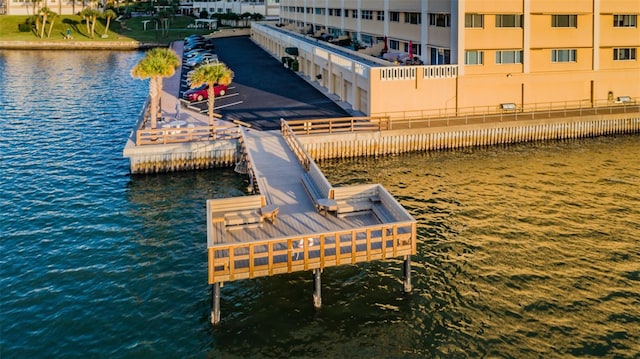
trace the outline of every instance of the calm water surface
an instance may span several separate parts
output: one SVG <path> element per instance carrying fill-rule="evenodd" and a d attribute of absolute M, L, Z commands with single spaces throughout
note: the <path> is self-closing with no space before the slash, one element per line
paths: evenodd
<path fill-rule="evenodd" d="M 413 259 L 413 293 L 403 295 L 399 260 L 330 268 L 323 273 L 323 308 L 316 312 L 312 306 L 312 277 L 310 272 L 229 283 L 222 288 L 222 324 L 214 328 L 209 325 L 209 290 L 206 280 L 205 198 L 241 195 L 246 181 L 228 169 L 149 176 L 131 176 L 121 150 L 148 91 L 148 83 L 130 78 L 129 71 L 143 54 L 132 52 L 54 52 L 0 51 L 0 234 L 0 358 L 74 357 L 230 357 L 413 358 L 436 357 L 594 357 L 629 358 L 640 357 L 640 136 L 635 135 L 475 149 L 371 159 L 328 161 L 320 164 L 334 184 L 383 183 L 419 221 L 418 253 Z"/>

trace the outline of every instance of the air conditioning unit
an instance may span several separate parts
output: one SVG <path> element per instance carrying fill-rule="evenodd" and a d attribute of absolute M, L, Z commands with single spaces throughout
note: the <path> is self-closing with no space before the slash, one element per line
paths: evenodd
<path fill-rule="evenodd" d="M 500 106 L 501 109 L 505 111 L 515 111 L 516 109 L 517 108 L 515 103 L 502 103 Z"/>

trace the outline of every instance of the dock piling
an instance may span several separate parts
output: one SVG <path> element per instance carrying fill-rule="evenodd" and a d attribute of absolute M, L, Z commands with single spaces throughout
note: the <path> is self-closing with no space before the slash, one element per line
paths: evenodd
<path fill-rule="evenodd" d="M 211 322 L 214 326 L 220 322 L 221 315 L 220 314 L 220 283 L 214 283 L 212 286 L 212 301 L 211 318 Z"/>
<path fill-rule="evenodd" d="M 313 295 L 314 307 L 317 309 L 321 307 L 322 298 L 321 297 L 321 270 L 322 269 L 318 268 L 314 270 L 314 291 Z"/>
<path fill-rule="evenodd" d="M 403 270 L 404 293 L 408 293 L 412 291 L 411 276 L 411 257 L 412 256 L 408 255 L 404 257 Z"/>

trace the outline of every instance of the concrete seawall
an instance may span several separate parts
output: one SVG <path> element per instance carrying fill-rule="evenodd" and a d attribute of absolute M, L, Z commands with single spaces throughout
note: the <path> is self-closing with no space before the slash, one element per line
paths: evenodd
<path fill-rule="evenodd" d="M 158 145 L 136 146 L 130 140 L 124 151 L 124 155 L 130 159 L 130 170 L 132 174 L 157 173 L 204 169 L 218 167 L 230 167 L 236 164 L 240 158 L 239 140 L 235 139 L 220 140 L 205 142 L 192 142 Z"/>
<path fill-rule="evenodd" d="M 640 113 L 627 113 L 563 118 L 557 119 L 510 122 L 431 128 L 422 128 L 360 133 L 356 132 L 320 135 L 299 136 L 300 141 L 311 156 L 316 160 L 365 156 L 379 156 L 413 152 L 479 146 L 547 140 L 592 137 L 604 135 L 640 132 Z"/>
<path fill-rule="evenodd" d="M 61 40 L 59 41 L 0 41 L 0 49 L 21 50 L 136 50 L 147 49 L 155 47 L 164 47 L 168 46 L 159 43 L 130 41 L 85 41 Z"/>

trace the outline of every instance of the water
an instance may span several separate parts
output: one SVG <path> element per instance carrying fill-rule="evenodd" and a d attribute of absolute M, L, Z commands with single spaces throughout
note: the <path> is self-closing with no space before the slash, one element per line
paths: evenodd
<path fill-rule="evenodd" d="M 323 272 L 323 308 L 317 312 L 312 306 L 312 275 L 306 272 L 224 284 L 222 291 L 222 324 L 214 328 L 209 325 L 210 292 L 206 280 L 205 199 L 242 194 L 246 180 L 227 169 L 149 176 L 131 176 L 121 150 L 148 91 L 147 83 L 130 77 L 129 70 L 143 54 L 132 52 L 56 52 L 0 51 L 0 203 L 1 209 L 0 234 L 0 357 L 5 358 L 54 357 L 200 357 L 263 358 L 297 357 L 410 358 L 439 357 L 640 357 L 640 136 L 632 135 L 367 159 L 327 161 L 320 164 L 331 181 L 338 184 L 383 183 L 419 221 L 418 254 L 413 257 L 413 293 L 403 295 L 399 260 L 329 268 Z"/>

